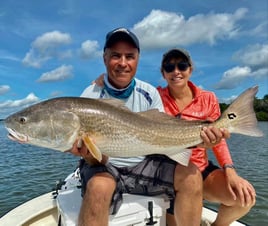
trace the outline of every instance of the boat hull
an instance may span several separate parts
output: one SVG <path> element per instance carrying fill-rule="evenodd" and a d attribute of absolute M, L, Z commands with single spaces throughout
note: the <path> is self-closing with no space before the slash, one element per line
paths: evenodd
<path fill-rule="evenodd" d="M 77 172 L 71 174 L 66 178 L 63 186 L 59 190 L 41 195 L 15 208 L 9 212 L 0 219 L 0 225 L 27 226 L 75 226 L 77 221 L 79 211 L 82 200 L 81 195 L 79 177 Z M 109 221 L 109 226 L 122 226 L 131 225 L 144 226 L 147 222 L 151 220 L 155 222 L 154 226 L 166 226 L 166 210 L 169 206 L 169 201 L 160 196 L 152 197 L 137 195 L 124 194 L 123 199 L 123 203 L 116 215 L 111 215 Z M 206 225 L 205 222 L 213 222 L 216 218 L 217 212 L 203 206 L 202 215 L 202 220 L 201 225 Z M 231 226 L 245 226 L 246 224 L 236 221 L 231 224 Z M 149 211 L 149 205 L 151 205 L 151 211 Z"/>

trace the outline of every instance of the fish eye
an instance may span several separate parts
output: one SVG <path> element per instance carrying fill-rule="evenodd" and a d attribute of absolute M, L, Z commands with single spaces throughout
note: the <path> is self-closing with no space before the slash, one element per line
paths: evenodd
<path fill-rule="evenodd" d="M 19 120 L 20 123 L 22 124 L 26 123 L 27 119 L 26 117 L 20 117 Z"/>

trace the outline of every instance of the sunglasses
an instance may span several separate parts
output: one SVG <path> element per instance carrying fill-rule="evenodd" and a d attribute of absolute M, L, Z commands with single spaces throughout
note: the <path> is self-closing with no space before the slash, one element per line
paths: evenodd
<path fill-rule="evenodd" d="M 163 65 L 163 69 L 168 73 L 169 73 L 174 71 L 176 67 L 181 71 L 186 71 L 189 67 L 190 66 L 188 62 L 180 62 L 176 64 L 172 63 L 170 63 Z"/>

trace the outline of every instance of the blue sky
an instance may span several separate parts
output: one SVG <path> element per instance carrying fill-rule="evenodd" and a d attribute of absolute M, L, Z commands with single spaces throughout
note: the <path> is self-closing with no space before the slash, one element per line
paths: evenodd
<path fill-rule="evenodd" d="M 52 1 L 34 0 L 17 1 L 13 0 L 1 0 L 0 9 L 0 118 L 4 118 L 8 115 L 26 106 L 42 100 L 58 96 L 79 96 L 84 88 L 90 84 L 98 75 L 105 71 L 102 59 L 102 51 L 106 33 L 114 28 L 123 26 L 132 30 L 139 37 L 141 46 L 141 55 L 137 77 L 156 86 L 165 86 L 165 82 L 160 73 L 160 65 L 162 54 L 170 48 L 183 47 L 189 51 L 193 59 L 195 68 L 191 80 L 196 84 L 201 87 L 215 92 L 221 102 L 227 102 L 235 97 L 248 87 L 259 85 L 259 91 L 256 97 L 261 98 L 268 93 L 268 10 L 267 1 L 237 0 L 228 1 L 202 0 L 189 1 L 173 0 L 169 1 L 159 0 L 92 0 L 88 1 L 74 0 L 56 0 Z"/>

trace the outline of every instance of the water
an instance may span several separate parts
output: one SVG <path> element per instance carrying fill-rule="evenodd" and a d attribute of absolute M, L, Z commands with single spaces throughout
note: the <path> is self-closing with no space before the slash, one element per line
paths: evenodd
<path fill-rule="evenodd" d="M 46 149 L 23 144 L 19 144 L 8 139 L 6 131 L 0 121 L 0 141 L 1 145 L 0 152 L 0 216 L 1 216 L 20 204 L 44 193 L 51 191 L 55 185 L 56 181 L 60 179 L 64 179 L 67 175 L 75 169 L 79 158 L 70 154 L 58 152 Z M 262 138 L 257 138 L 239 135 L 233 135 L 228 141 L 230 147 L 234 162 L 237 167 L 238 174 L 251 182 L 254 186 L 257 192 L 257 201 L 254 207 L 241 221 L 253 226 L 264 226 L 268 225 L 268 171 L 267 167 L 268 163 L 268 122 L 260 122 L 259 126 L 266 136 Z"/>

